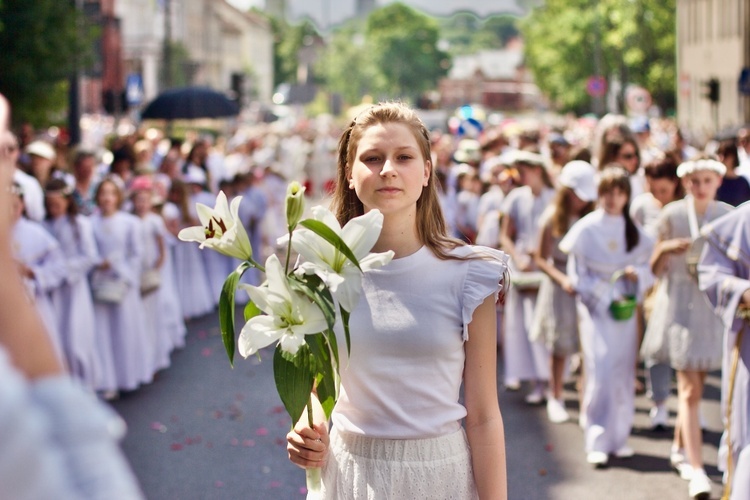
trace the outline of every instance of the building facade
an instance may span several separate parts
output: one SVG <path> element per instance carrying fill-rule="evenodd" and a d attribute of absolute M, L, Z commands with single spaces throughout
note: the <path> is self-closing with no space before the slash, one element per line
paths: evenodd
<path fill-rule="evenodd" d="M 710 138 L 718 131 L 750 122 L 750 97 L 739 90 L 743 69 L 750 68 L 750 2 L 746 0 L 677 0 L 677 117 L 680 126 L 699 138 Z M 710 80 L 718 82 L 718 98 L 715 103 L 708 98 Z"/>
<path fill-rule="evenodd" d="M 475 54 L 454 57 L 452 67 L 447 77 L 439 82 L 440 103 L 443 108 L 457 107 L 467 104 L 480 104 L 487 109 L 509 111 L 520 111 L 532 108 L 538 104 L 540 93 L 530 74 L 524 66 L 523 45 L 520 40 L 513 40 L 504 49 L 481 51 Z"/>

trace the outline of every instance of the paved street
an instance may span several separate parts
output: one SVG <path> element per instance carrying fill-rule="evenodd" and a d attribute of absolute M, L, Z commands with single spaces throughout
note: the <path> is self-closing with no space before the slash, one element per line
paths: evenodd
<path fill-rule="evenodd" d="M 171 367 L 160 373 L 154 383 L 133 393 L 124 395 L 112 405 L 127 420 L 129 431 L 123 445 L 148 499 L 287 499 L 304 498 L 304 472 L 287 462 L 284 437 L 289 427 L 289 421 L 276 395 L 272 377 L 271 350 L 263 351 L 263 361 L 238 359 L 233 370 L 229 367 L 218 332 L 217 318 L 210 316 L 190 323 L 187 346 L 173 355 Z M 653 432 L 646 430 L 648 403 L 643 397 L 638 397 L 636 422 L 631 442 L 637 453 L 632 459 L 611 461 L 608 470 L 594 470 L 585 463 L 582 434 L 575 422 L 555 426 L 548 423 L 543 407 L 532 408 L 525 405 L 522 391 L 500 393 L 505 423 L 510 499 L 687 499 L 687 483 L 670 471 L 668 461 L 671 431 Z M 720 497 L 719 475 L 716 469 L 716 444 L 719 438 L 718 377 L 710 377 L 703 410 L 708 426 L 704 451 L 708 474 L 715 482 L 713 498 Z M 566 399 L 572 414 L 577 417 L 576 395 L 570 383 Z"/>

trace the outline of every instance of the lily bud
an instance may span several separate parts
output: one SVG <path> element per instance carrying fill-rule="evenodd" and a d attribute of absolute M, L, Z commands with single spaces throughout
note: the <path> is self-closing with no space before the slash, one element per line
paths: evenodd
<path fill-rule="evenodd" d="M 286 203 L 286 213 L 287 223 L 290 231 L 294 229 L 303 215 L 304 209 L 304 196 L 305 188 L 298 181 L 292 181 L 287 188 Z"/>

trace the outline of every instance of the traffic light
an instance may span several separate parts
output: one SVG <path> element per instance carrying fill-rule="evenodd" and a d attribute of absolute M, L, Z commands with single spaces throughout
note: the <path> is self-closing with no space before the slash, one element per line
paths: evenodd
<path fill-rule="evenodd" d="M 720 84 L 719 80 L 715 78 L 712 78 L 707 81 L 703 83 L 705 90 L 704 96 L 711 102 L 715 104 L 719 102 L 720 98 Z"/>

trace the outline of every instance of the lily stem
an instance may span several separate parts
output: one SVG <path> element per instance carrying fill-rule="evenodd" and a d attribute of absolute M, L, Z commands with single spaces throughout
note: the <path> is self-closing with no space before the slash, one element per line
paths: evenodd
<path fill-rule="evenodd" d="M 315 428 L 314 427 L 313 415 L 312 404 L 312 394 L 310 394 L 308 401 L 307 410 L 308 424 L 311 429 Z"/>
<path fill-rule="evenodd" d="M 291 244 L 292 238 L 292 227 L 289 227 L 289 236 L 287 250 L 286 255 L 285 272 L 288 276 L 289 271 L 290 257 L 292 248 Z"/>

